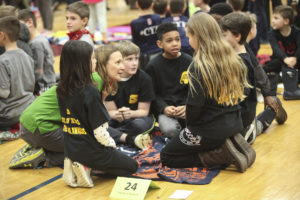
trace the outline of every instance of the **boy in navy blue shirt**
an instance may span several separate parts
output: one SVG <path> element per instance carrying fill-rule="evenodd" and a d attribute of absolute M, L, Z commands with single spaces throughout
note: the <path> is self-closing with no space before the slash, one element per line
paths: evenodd
<path fill-rule="evenodd" d="M 158 118 L 159 126 L 164 136 L 171 137 L 178 135 L 183 127 L 185 127 L 185 107 L 188 90 L 188 84 L 187 69 L 192 61 L 192 57 L 185 53 L 180 52 L 181 45 L 180 36 L 176 25 L 170 22 L 161 24 L 158 28 L 157 33 L 158 40 L 157 45 L 165 51 L 158 55 L 149 62 L 146 68 L 146 72 L 152 77 L 152 81 L 156 97 L 151 106 L 151 110 Z"/>
<path fill-rule="evenodd" d="M 162 19 L 162 23 L 171 22 L 177 25 L 178 30 L 180 35 L 181 41 L 181 50 L 186 53 L 192 56 L 194 52 L 189 43 L 189 41 L 186 35 L 185 28 L 186 24 L 188 21 L 188 17 L 184 16 L 183 14 L 186 8 L 185 0 L 174 0 L 170 1 L 170 10 L 171 16 L 166 18 L 163 21 Z"/>
<path fill-rule="evenodd" d="M 156 31 L 158 26 L 161 22 L 161 19 L 159 15 L 155 14 L 153 14 L 152 7 L 153 3 L 152 0 L 137 0 L 137 4 L 136 2 L 137 7 L 141 10 L 141 14 L 140 17 L 134 20 L 130 23 L 132 34 L 132 41 L 139 47 L 141 52 L 140 59 L 140 64 L 142 68 L 144 68 L 148 62 L 152 57 L 152 56 L 161 51 L 160 50 L 156 44 L 157 37 L 156 35 Z"/>

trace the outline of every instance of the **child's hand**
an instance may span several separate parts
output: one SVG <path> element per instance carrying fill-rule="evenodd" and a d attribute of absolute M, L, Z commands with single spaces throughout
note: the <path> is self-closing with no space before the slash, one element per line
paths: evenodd
<path fill-rule="evenodd" d="M 185 119 L 186 110 L 186 106 L 184 105 L 182 106 L 180 106 L 176 107 L 176 114 L 175 115 L 179 118 Z"/>
<path fill-rule="evenodd" d="M 132 110 L 130 108 L 126 107 L 121 107 L 123 108 L 119 108 L 118 110 L 122 115 L 124 120 L 127 119 L 133 118 L 132 117 Z"/>
<path fill-rule="evenodd" d="M 176 113 L 176 107 L 174 106 L 168 106 L 164 108 L 164 114 L 170 117 L 174 117 Z"/>
<path fill-rule="evenodd" d="M 279 105 L 276 99 L 270 96 L 268 96 L 264 98 L 264 102 L 265 106 L 267 105 L 269 106 L 277 113 L 279 106 Z"/>
<path fill-rule="evenodd" d="M 119 122 L 123 122 L 124 120 L 124 118 L 123 113 L 118 110 L 115 112 L 115 113 L 113 118 Z"/>
<path fill-rule="evenodd" d="M 291 68 L 294 68 L 297 63 L 297 58 L 295 57 L 287 57 L 283 60 L 286 65 Z"/>

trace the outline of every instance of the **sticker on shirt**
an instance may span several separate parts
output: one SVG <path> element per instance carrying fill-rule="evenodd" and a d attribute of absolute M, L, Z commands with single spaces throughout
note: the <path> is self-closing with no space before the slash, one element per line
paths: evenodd
<path fill-rule="evenodd" d="M 188 76 L 187 71 L 185 71 L 181 74 L 180 83 L 181 84 L 188 84 Z"/>
<path fill-rule="evenodd" d="M 138 95 L 136 94 L 131 94 L 129 98 L 129 104 L 136 104 L 138 101 Z"/>

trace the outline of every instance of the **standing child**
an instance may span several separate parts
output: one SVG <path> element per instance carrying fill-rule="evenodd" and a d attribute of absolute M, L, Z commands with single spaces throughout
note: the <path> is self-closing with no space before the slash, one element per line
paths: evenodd
<path fill-rule="evenodd" d="M 141 15 L 130 23 L 132 34 L 132 41 L 139 47 L 141 52 L 140 59 L 140 65 L 143 70 L 151 58 L 155 56 L 161 50 L 157 47 L 156 42 L 157 38 L 156 33 L 157 28 L 160 23 L 161 23 L 161 19 L 159 15 L 155 14 L 153 14 L 152 5 L 153 5 L 152 0 L 137 0 L 136 4 L 138 8 L 141 12 Z"/>
<path fill-rule="evenodd" d="M 188 90 L 188 83 L 187 70 L 193 58 L 186 53 L 180 52 L 181 46 L 180 36 L 177 27 L 174 23 L 168 22 L 170 23 L 164 23 L 160 25 L 157 31 L 157 35 L 158 39 L 157 44 L 164 52 L 152 59 L 147 66 L 146 71 L 151 77 L 156 97 L 151 106 L 152 111 L 158 118 L 159 126 L 164 136 L 169 137 L 173 137 L 178 135 L 180 131 L 185 125 L 185 106 Z"/>
<path fill-rule="evenodd" d="M 115 95 L 111 95 L 106 98 L 105 104 L 111 118 L 110 125 L 123 133 L 130 135 L 148 134 L 154 127 L 155 123 L 153 116 L 149 113 L 151 102 L 155 97 L 154 93 L 151 79 L 148 74 L 138 68 L 140 51 L 138 46 L 133 43 L 129 41 L 123 41 L 118 44 L 118 47 L 123 56 L 123 61 L 125 68 L 121 76 L 122 78 L 118 85 L 118 90 Z"/>
<path fill-rule="evenodd" d="M 25 52 L 17 47 L 17 41 L 19 36 L 20 28 L 20 24 L 17 18 L 12 16 L 9 16 L 0 18 L 0 46 L 4 46 L 6 51 L 0 57 L 0 130 L 9 130 L 11 127 L 19 122 L 19 118 L 24 109 L 34 100 L 33 92 L 34 88 L 34 81 L 33 62 L 32 58 L 28 56 Z"/>
<path fill-rule="evenodd" d="M 105 171 L 111 174 L 125 176 L 134 173 L 137 169 L 137 162 L 131 158 L 116 150 L 116 144 L 107 131 L 109 116 L 103 104 L 101 95 L 93 84 L 90 74 L 95 71 L 96 63 L 92 47 L 87 43 L 83 41 L 69 41 L 64 45 L 61 56 L 60 65 L 60 71 L 61 79 L 57 89 L 58 99 L 63 125 L 65 152 L 66 159 L 65 160 L 63 177 L 66 183 L 73 187 L 93 187 L 93 183 L 90 174 L 91 168 L 97 170 Z M 115 65 L 111 72 L 113 76 L 118 77 L 122 70 L 121 65 Z"/>
<path fill-rule="evenodd" d="M 187 7 L 185 0 L 171 0 L 170 3 L 169 9 L 171 14 L 171 16 L 166 18 L 162 21 L 162 23 L 171 22 L 177 25 L 178 31 L 180 35 L 181 43 L 181 50 L 186 53 L 192 56 L 194 51 L 193 50 L 189 43 L 187 36 L 186 37 L 185 27 L 188 20 L 188 17 L 184 16 L 183 14 L 186 9 L 186 5 Z"/>
<path fill-rule="evenodd" d="M 264 66 L 264 70 L 269 74 L 282 72 L 282 79 L 284 86 L 284 91 L 283 98 L 286 100 L 300 99 L 300 88 L 299 90 L 298 85 L 300 62 L 300 31 L 295 27 L 291 25 L 293 21 L 293 9 L 289 6 L 281 5 L 276 7 L 273 14 L 272 23 L 273 30 L 268 33 L 268 38 L 273 51 L 273 55 L 271 57 L 271 61 Z M 275 87 L 277 87 L 277 83 L 275 83 Z"/>
<path fill-rule="evenodd" d="M 66 20 L 67 30 L 69 31 L 68 35 L 70 40 L 80 40 L 88 42 L 91 46 L 94 46 L 94 36 L 85 28 L 89 20 L 89 12 L 90 14 L 89 8 L 87 4 L 81 1 L 77 1 L 77 2 L 71 4 L 67 6 L 66 11 Z"/>
<path fill-rule="evenodd" d="M 189 91 L 186 103 L 186 121 L 187 127 L 180 132 L 180 134 L 172 138 L 170 142 L 165 146 L 161 152 L 161 156 L 162 164 L 171 167 L 179 168 L 196 167 L 210 167 L 223 164 L 234 164 L 240 172 L 244 172 L 255 161 L 255 152 L 239 133 L 242 129 L 242 121 L 240 115 L 239 101 L 244 98 L 243 94 L 244 88 L 249 86 L 246 79 L 246 69 L 241 60 L 224 40 L 220 29 L 214 18 L 205 13 L 199 13 L 191 17 L 187 24 L 187 33 L 191 45 L 195 51 L 195 55 L 193 61 L 188 70 Z M 237 149 L 241 149 L 240 153 Z"/>
<path fill-rule="evenodd" d="M 37 25 L 36 18 L 33 12 L 25 9 L 26 10 L 21 10 L 18 14 L 18 19 L 28 27 L 30 34 L 30 43 L 29 43 L 33 53 L 33 57 L 35 64 L 34 70 L 35 78 L 35 92 L 36 94 L 44 92 L 51 87 L 56 83 L 56 79 L 54 69 L 53 67 L 54 63 L 54 57 L 52 49 L 50 46 L 48 39 L 37 30 Z"/>
<path fill-rule="evenodd" d="M 104 43 L 108 43 L 107 32 L 107 18 L 106 13 L 107 9 L 106 4 L 106 0 L 84 0 L 82 1 L 89 5 L 90 15 L 88 25 L 89 29 L 93 35 L 96 31 L 96 27 L 97 23 L 98 23 L 100 31 L 102 35 L 102 40 Z"/>

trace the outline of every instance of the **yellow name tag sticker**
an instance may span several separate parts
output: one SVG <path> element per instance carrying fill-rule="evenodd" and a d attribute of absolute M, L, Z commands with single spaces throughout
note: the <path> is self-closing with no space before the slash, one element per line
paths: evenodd
<path fill-rule="evenodd" d="M 131 199 L 138 200 L 143 200 L 150 186 L 150 188 L 152 188 L 156 189 L 161 188 L 151 180 L 134 178 L 118 177 L 115 183 L 111 193 L 109 197 L 112 199 L 129 200 L 133 200 Z"/>

